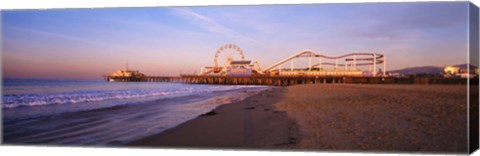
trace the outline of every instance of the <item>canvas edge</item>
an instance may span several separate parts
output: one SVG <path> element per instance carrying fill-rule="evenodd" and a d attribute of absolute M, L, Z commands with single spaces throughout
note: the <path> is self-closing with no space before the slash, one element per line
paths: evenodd
<path fill-rule="evenodd" d="M 467 100 L 468 104 L 467 108 L 468 136 L 468 152 L 471 154 L 477 150 L 478 150 L 479 146 L 479 95 L 478 86 L 479 82 L 472 82 L 472 79 L 469 79 L 468 82 L 469 87 L 467 88 L 468 92 L 468 98 Z M 468 52 L 468 60 L 469 64 L 478 66 L 479 58 L 479 13 L 479 9 L 476 5 L 469 1 L 468 12 L 468 48 L 467 46 Z M 471 66 L 467 66 L 468 71 L 470 67 Z"/>

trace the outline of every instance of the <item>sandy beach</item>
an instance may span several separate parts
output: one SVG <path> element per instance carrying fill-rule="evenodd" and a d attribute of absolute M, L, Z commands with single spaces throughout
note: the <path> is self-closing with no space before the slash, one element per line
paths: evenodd
<path fill-rule="evenodd" d="M 305 85 L 289 87 L 283 99 L 276 105 L 281 110 L 285 111 L 300 124 L 305 135 L 297 146 L 301 149 L 341 150 L 356 151 L 400 151 L 410 152 L 414 151 L 435 153 L 440 152 L 451 152 L 455 153 L 467 151 L 466 86 L 462 85 L 329 85 L 323 86 Z"/>
<path fill-rule="evenodd" d="M 342 84 L 320 85 L 311 84 L 309 85 L 299 85 L 281 88 L 272 88 L 239 102 L 223 105 L 211 112 L 161 133 L 132 142 L 126 146 L 151 147 L 206 148 L 275 149 L 329 151 L 366 151 L 448 153 L 467 153 L 466 85 L 388 85 Z"/>

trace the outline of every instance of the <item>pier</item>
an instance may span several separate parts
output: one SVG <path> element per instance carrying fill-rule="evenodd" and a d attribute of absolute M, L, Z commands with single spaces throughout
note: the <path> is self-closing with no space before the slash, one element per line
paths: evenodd
<path fill-rule="evenodd" d="M 192 84 L 211 84 L 234 85 L 259 85 L 282 86 L 287 86 L 301 84 L 467 84 L 468 79 L 462 78 L 444 78 L 422 77 L 394 78 L 396 77 L 326 77 L 304 76 L 245 76 L 241 77 L 221 76 L 208 76 L 186 75 L 182 75 L 181 78 L 181 82 Z M 470 84 L 478 84 L 478 78 L 470 79 Z"/>
<path fill-rule="evenodd" d="M 327 56 L 311 50 L 302 50 L 263 69 L 259 65 L 258 61 L 246 60 L 243 49 L 238 46 L 233 44 L 227 44 L 218 48 L 214 56 L 214 65 L 210 66 L 202 67 L 199 74 L 191 75 L 181 75 L 176 77 L 164 76 L 147 76 L 137 70 L 130 70 L 127 63 L 125 69 L 119 70 L 104 77 L 106 81 L 121 82 L 176 82 L 192 84 L 235 85 L 256 85 L 287 86 L 299 84 L 468 84 L 469 80 L 471 84 L 478 85 L 478 74 L 475 69 L 469 70 L 451 67 L 446 68 L 450 74 L 425 76 L 411 75 L 394 75 L 387 73 L 386 66 L 387 60 L 384 54 L 373 52 L 355 52 L 337 56 Z M 302 58 L 308 60 L 307 64 L 299 67 L 294 65 L 297 60 Z"/>
<path fill-rule="evenodd" d="M 106 81 L 117 82 L 184 82 L 183 79 L 184 78 L 178 77 L 160 76 L 152 76 L 134 77 L 119 76 L 115 77 L 109 76 L 104 76 L 104 78 Z"/>
<path fill-rule="evenodd" d="M 114 78 L 115 82 L 172 82 L 192 84 L 230 85 L 258 85 L 281 86 L 287 86 L 301 84 L 467 84 L 467 81 L 470 80 L 470 84 L 474 84 L 478 85 L 478 78 L 471 79 L 461 78 L 452 78 L 430 77 L 356 77 L 334 76 L 326 76 L 322 77 L 316 76 L 211 76 L 189 75 L 182 75 L 178 77 L 158 76 L 149 76 L 138 78 L 124 77 L 126 78 L 118 77 Z M 106 79 L 112 79 L 111 77 Z"/>

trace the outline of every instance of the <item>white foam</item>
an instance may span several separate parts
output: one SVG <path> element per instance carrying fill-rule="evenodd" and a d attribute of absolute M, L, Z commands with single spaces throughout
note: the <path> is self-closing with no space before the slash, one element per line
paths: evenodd
<path fill-rule="evenodd" d="M 56 104 L 73 104 L 82 103 L 124 99 L 141 98 L 159 96 L 167 96 L 181 94 L 196 93 L 218 91 L 249 87 L 257 87 L 255 86 L 214 86 L 198 85 L 198 86 L 170 88 L 137 89 L 121 90 L 96 90 L 78 91 L 62 93 L 34 94 L 15 94 L 3 95 L 3 108 L 14 108 L 24 106 L 40 106 Z"/>

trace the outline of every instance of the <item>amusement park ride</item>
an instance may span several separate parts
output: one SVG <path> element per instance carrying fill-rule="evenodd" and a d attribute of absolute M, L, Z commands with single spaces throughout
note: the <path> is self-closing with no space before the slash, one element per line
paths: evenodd
<path fill-rule="evenodd" d="M 261 74 L 261 69 L 257 61 L 252 62 L 251 60 L 246 60 L 242 49 L 234 44 L 227 44 L 217 49 L 216 53 L 214 57 L 214 67 L 205 67 L 201 68 L 200 75 L 218 75 L 223 76 L 227 75 L 232 76 L 249 76 L 253 74 Z"/>
<path fill-rule="evenodd" d="M 378 53 L 352 53 L 336 57 L 332 57 L 319 54 L 311 50 L 303 50 L 268 67 L 264 69 L 261 69 L 257 61 L 246 60 L 242 48 L 232 44 L 227 44 L 217 49 L 214 59 L 214 67 L 202 67 L 199 75 L 206 76 L 250 76 L 254 75 L 279 76 L 338 76 L 361 77 L 377 77 L 386 76 L 386 56 Z M 308 58 L 308 66 L 305 68 L 295 68 L 294 64 L 294 60 L 300 58 Z M 282 65 L 286 64 L 290 61 L 290 68 L 282 68 Z M 365 66 L 369 67 L 369 71 L 363 71 L 359 68 Z M 319 61 L 315 63 L 314 61 Z"/>

